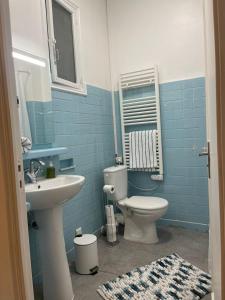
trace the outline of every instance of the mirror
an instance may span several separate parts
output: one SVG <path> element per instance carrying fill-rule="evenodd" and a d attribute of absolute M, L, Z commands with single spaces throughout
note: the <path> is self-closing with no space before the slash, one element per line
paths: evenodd
<path fill-rule="evenodd" d="M 54 135 L 53 112 L 52 106 L 51 83 L 49 65 L 49 60 L 34 56 L 26 52 L 14 49 L 13 52 L 14 63 L 16 83 L 18 102 L 21 136 L 22 139 L 26 138 L 26 139 L 31 141 L 32 149 L 43 147 L 53 143 L 54 141 Z"/>

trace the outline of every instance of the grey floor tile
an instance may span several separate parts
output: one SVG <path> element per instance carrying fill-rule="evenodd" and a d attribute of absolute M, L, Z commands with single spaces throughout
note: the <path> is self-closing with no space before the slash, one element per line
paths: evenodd
<path fill-rule="evenodd" d="M 208 296 L 205 296 L 203 300 L 211 300 L 211 295 L 206 295 Z"/>
<path fill-rule="evenodd" d="M 205 271 L 207 271 L 208 259 L 208 234 L 206 233 L 179 228 L 173 227 L 161 227 L 159 230 L 159 243 L 152 245 L 148 245 L 126 241 L 122 236 L 119 236 L 119 244 L 113 247 L 110 246 L 106 241 L 105 237 L 99 238 L 98 243 L 100 266 L 100 272 L 94 276 L 88 275 L 78 275 L 72 271 L 71 273 L 73 286 L 75 294 L 75 300 L 98 300 L 102 299 L 96 292 L 97 287 L 103 283 L 116 277 L 119 275 L 131 270 L 135 267 L 148 264 L 157 259 L 166 255 L 176 252 L 185 259 L 189 261 Z M 211 300 L 210 294 L 203 299 L 206 300 Z M 40 295 L 37 299 L 41 299 Z"/>
<path fill-rule="evenodd" d="M 135 267 L 150 263 L 159 258 L 171 253 L 176 252 L 181 256 L 207 272 L 208 258 L 208 234 L 206 233 L 179 228 L 171 227 L 163 227 L 159 229 L 159 234 L 160 240 L 158 244 L 152 245 L 148 245 L 131 242 L 124 240 L 122 236 L 119 236 L 120 243 L 112 248 L 103 237 L 98 240 L 100 267 L 100 274 L 92 276 L 73 275 L 73 284 L 76 300 L 102 299 L 101 298 L 96 291 L 98 286 L 106 281 L 114 278 L 121 274 L 131 270 Z M 210 294 L 203 299 L 205 300 L 210 300 Z"/>
<path fill-rule="evenodd" d="M 72 281 L 74 289 L 75 295 L 75 300 L 93 300 L 102 299 L 98 294 L 96 291 L 97 287 L 102 284 L 102 283 L 112 279 L 112 278 L 116 276 L 108 273 L 100 272 L 98 274 L 91 276 L 93 275 L 82 275 L 72 274 Z"/>

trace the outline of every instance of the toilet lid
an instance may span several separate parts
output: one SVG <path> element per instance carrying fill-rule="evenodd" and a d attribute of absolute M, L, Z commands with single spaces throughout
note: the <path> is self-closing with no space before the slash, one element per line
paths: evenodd
<path fill-rule="evenodd" d="M 129 207 L 138 209 L 149 210 L 153 210 L 160 209 L 164 208 L 168 206 L 168 201 L 165 199 L 157 197 L 138 196 L 132 196 L 132 197 L 125 199 L 122 204 Z"/>

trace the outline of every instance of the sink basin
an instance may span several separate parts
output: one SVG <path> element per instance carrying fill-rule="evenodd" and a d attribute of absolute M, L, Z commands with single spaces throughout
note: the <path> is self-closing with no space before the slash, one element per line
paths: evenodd
<path fill-rule="evenodd" d="M 74 296 L 70 274 L 66 253 L 63 228 L 63 203 L 73 198 L 77 194 L 78 194 L 84 184 L 85 180 L 84 176 L 72 175 L 62 175 L 52 179 L 46 179 L 34 184 L 26 184 L 25 189 L 27 200 L 30 204 L 31 208 L 34 212 L 35 219 L 39 228 L 38 231 L 39 246 L 42 265 L 43 284 L 44 300 L 48 300 L 52 299 L 57 300 L 73 300 Z"/>
<path fill-rule="evenodd" d="M 81 189 L 86 179 L 82 176 L 74 175 L 62 175 L 52 179 L 48 179 L 42 180 L 36 183 L 30 184 L 26 184 L 25 189 L 27 200 L 31 206 L 31 210 L 41 210 L 45 209 L 52 208 L 57 205 L 59 205 L 68 200 L 74 197 Z"/>

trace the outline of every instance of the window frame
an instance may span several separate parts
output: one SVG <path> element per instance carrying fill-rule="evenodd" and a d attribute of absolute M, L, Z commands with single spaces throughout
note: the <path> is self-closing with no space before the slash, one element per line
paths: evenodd
<path fill-rule="evenodd" d="M 76 93 L 81 94 L 87 94 L 87 89 L 82 74 L 81 59 L 80 46 L 81 48 L 80 27 L 80 12 L 79 7 L 75 4 L 73 0 L 54 0 L 65 9 L 71 13 L 72 19 L 73 46 L 74 46 L 75 71 L 76 75 L 76 83 L 70 81 L 59 77 L 57 71 L 57 57 L 56 50 L 55 46 L 56 42 L 54 31 L 53 15 L 52 4 L 53 0 L 46 0 L 46 13 L 47 21 L 48 39 L 50 62 L 51 70 L 52 88 Z"/>

